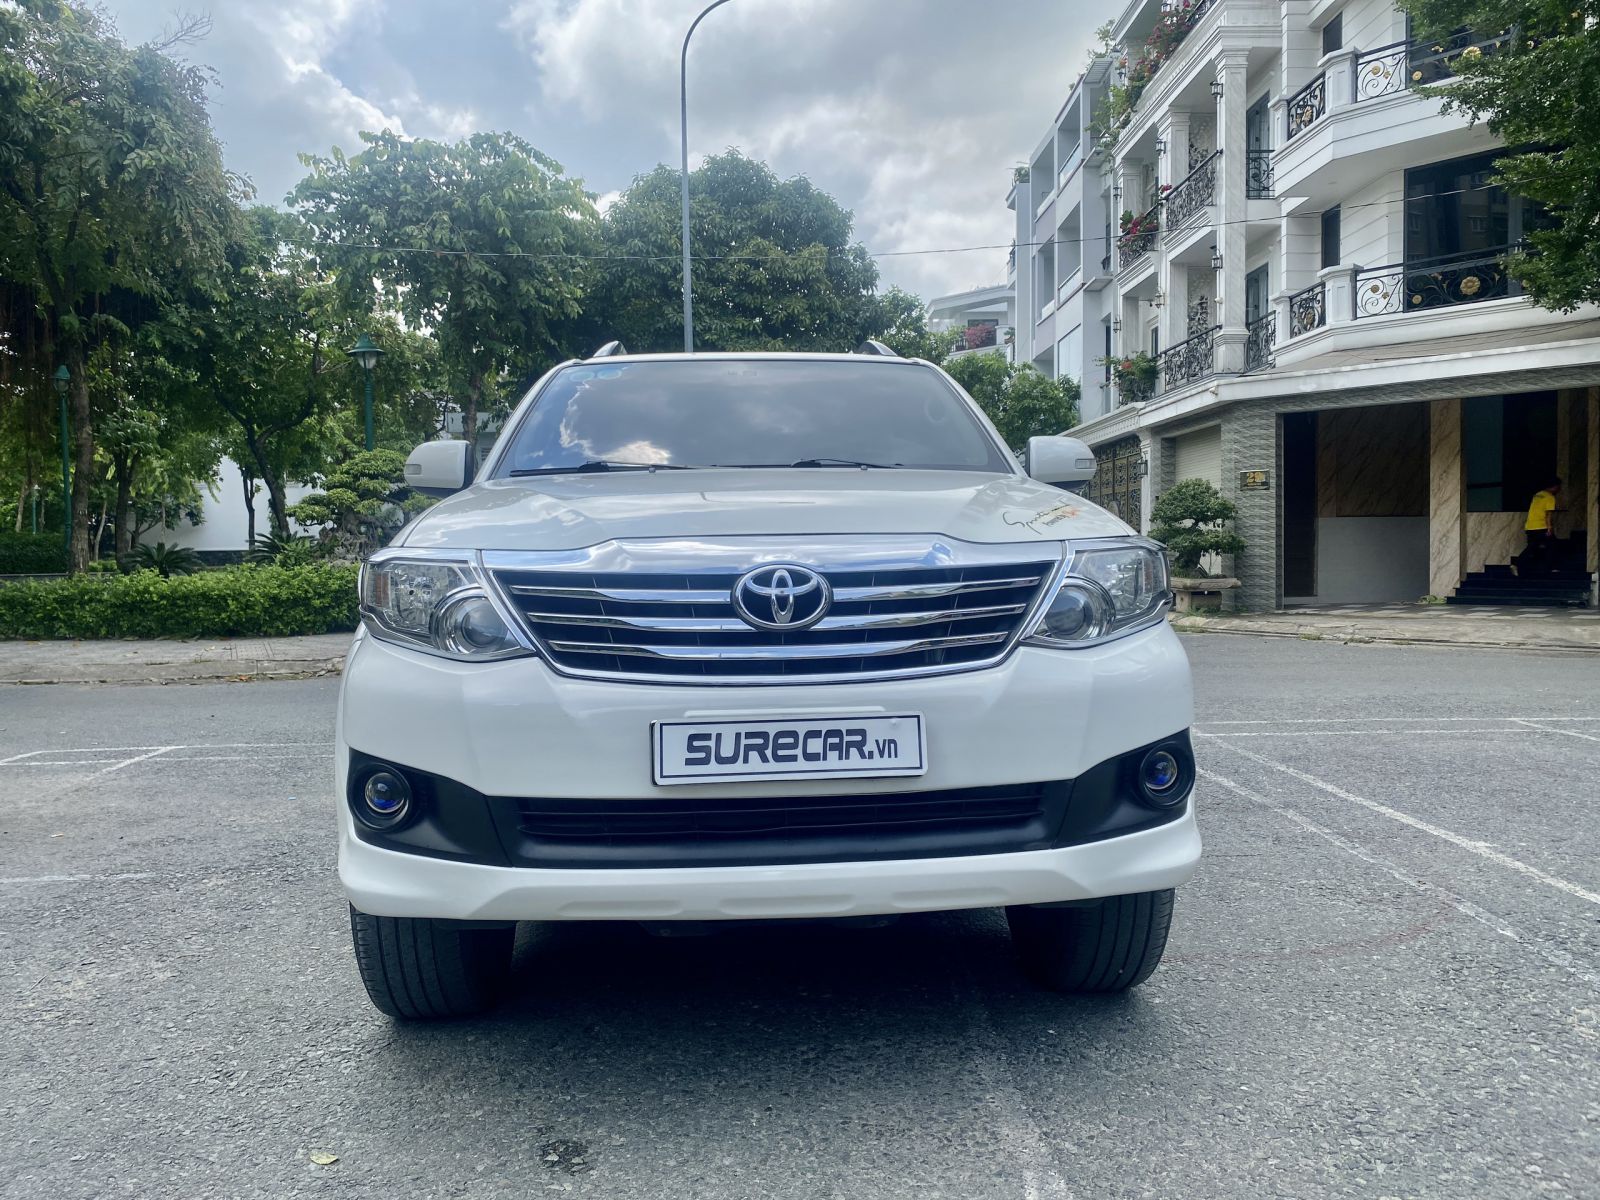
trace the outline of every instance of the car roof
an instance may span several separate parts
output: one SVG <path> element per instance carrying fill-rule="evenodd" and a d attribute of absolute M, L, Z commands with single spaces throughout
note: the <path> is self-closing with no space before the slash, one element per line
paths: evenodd
<path fill-rule="evenodd" d="M 614 354 L 601 359 L 582 359 L 570 361 L 581 363 L 661 362 L 728 361 L 829 361 L 863 364 L 907 364 L 932 365 L 921 359 L 854 353 L 773 352 L 744 352 L 703 351 L 690 354 L 682 352 L 631 354 Z"/>

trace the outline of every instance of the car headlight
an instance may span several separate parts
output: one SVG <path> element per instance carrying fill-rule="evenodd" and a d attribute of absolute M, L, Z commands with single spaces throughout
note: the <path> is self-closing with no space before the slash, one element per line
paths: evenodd
<path fill-rule="evenodd" d="M 505 620 L 476 564 L 465 558 L 444 559 L 392 553 L 376 555 L 363 564 L 360 582 L 360 605 L 364 624 L 375 637 L 453 659 L 468 661 L 486 661 L 532 654 L 534 649 Z"/>
<path fill-rule="evenodd" d="M 1076 648 L 1096 644 L 1151 626 L 1163 619 L 1170 599 L 1166 555 L 1157 543 L 1132 538 L 1074 543 L 1066 576 L 1026 639 L 1035 644 Z"/>

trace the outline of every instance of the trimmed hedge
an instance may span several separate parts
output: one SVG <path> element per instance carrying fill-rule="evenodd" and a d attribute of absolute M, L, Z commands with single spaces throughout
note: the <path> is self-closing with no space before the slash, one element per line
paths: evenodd
<path fill-rule="evenodd" d="M 244 636 L 290 636 L 352 630 L 358 624 L 357 566 L 322 564 L 291 568 L 245 565 L 166 579 L 151 570 L 123 576 L 83 575 L 61 580 L 33 581 L 0 586 L 0 638 L 184 638 Z"/>
<path fill-rule="evenodd" d="M 68 558 L 61 534 L 34 534 L 0 530 L 0 575 L 13 574 L 44 574 L 65 573 L 68 569 Z"/>

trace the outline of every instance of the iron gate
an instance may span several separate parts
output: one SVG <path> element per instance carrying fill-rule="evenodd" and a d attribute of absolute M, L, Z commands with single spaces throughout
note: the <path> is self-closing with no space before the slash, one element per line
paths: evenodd
<path fill-rule="evenodd" d="M 1141 466 L 1143 462 L 1140 441 L 1135 435 L 1096 449 L 1097 471 L 1086 492 L 1089 499 L 1122 519 L 1137 530 L 1140 526 L 1142 493 Z"/>

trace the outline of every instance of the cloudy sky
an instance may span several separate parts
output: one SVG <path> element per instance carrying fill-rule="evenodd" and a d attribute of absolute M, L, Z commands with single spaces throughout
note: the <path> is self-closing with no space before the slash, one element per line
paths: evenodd
<path fill-rule="evenodd" d="M 251 177 L 262 200 L 278 204 L 302 174 L 296 153 L 359 148 L 358 131 L 389 127 L 418 137 L 453 138 L 478 129 L 509 130 L 549 153 L 606 198 L 661 161 L 677 162 L 677 53 L 685 28 L 705 0 L 209 0 L 105 0 L 126 39 L 138 42 L 162 33 L 180 11 L 209 14 L 213 32 L 188 54 L 220 75 L 211 110 L 231 167 Z M 1112 10 L 1082 0 L 736 0 L 709 16 L 696 34 L 690 56 L 691 150 L 696 156 L 733 146 L 769 162 L 780 175 L 805 174 L 855 212 L 858 237 L 874 252 L 1008 243 L 1014 226 L 1003 201 L 1011 165 L 1026 160 L 1080 71 L 1095 28 Z M 884 279 L 928 296 L 1003 280 L 1004 250 L 878 259 Z"/>

